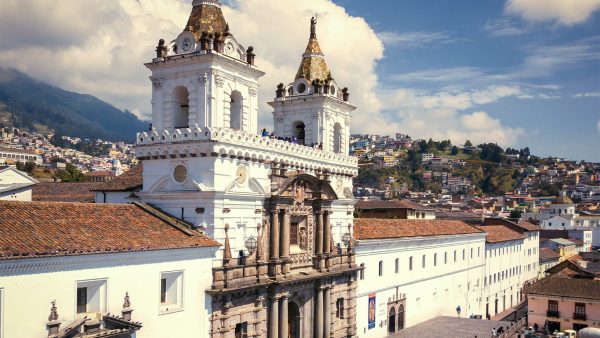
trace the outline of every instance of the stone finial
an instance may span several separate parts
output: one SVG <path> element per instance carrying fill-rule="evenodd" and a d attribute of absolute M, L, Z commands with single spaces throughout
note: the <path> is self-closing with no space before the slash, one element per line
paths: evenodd
<path fill-rule="evenodd" d="M 277 85 L 276 96 L 276 98 L 282 98 L 284 95 L 285 90 L 284 89 L 284 85 L 285 84 L 281 83 Z"/>
<path fill-rule="evenodd" d="M 230 36 L 231 35 L 229 25 L 227 22 L 225 28 L 224 33 L 224 37 Z"/>
<path fill-rule="evenodd" d="M 225 224 L 225 237 L 224 250 L 223 257 L 224 265 L 228 265 L 232 256 L 231 254 L 231 250 L 229 238 L 228 236 L 229 226 L 228 224 Z"/>
<path fill-rule="evenodd" d="M 157 58 L 162 58 L 166 56 L 167 50 L 168 49 L 165 45 L 165 41 L 164 39 L 160 39 L 156 48 L 156 52 Z"/>
<path fill-rule="evenodd" d="M 346 87 L 342 89 L 343 99 L 343 101 L 347 102 L 349 99 L 349 95 L 350 95 L 348 91 L 348 88 Z"/>
<path fill-rule="evenodd" d="M 312 17 L 310 23 L 311 21 L 310 32 L 310 38 L 316 38 L 316 29 L 317 19 L 316 17 Z"/>
<path fill-rule="evenodd" d="M 252 51 L 254 51 L 254 47 L 253 46 L 249 46 L 246 52 L 246 60 L 248 64 L 253 65 L 254 65 L 255 61 L 256 54 Z"/>
<path fill-rule="evenodd" d="M 131 304 L 130 302 L 130 298 L 128 294 L 128 292 L 126 292 L 126 294 L 124 298 L 123 308 L 130 308 Z"/>
<path fill-rule="evenodd" d="M 208 32 L 204 31 L 201 33 L 200 42 L 200 46 L 201 50 L 208 50 L 209 48 L 208 43 L 209 45 Z"/>
<path fill-rule="evenodd" d="M 51 303 L 51 309 L 50 314 L 48 318 L 48 321 L 57 321 L 58 319 L 58 315 L 57 311 L 56 302 L 54 299 Z"/>

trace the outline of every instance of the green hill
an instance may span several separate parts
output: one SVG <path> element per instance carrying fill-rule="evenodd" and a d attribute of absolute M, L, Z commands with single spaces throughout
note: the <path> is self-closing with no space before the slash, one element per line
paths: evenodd
<path fill-rule="evenodd" d="M 107 103 L 91 95 L 75 93 L 38 81 L 15 69 L 0 67 L 0 124 L 42 132 L 52 130 L 62 135 L 93 139 L 98 138 L 115 141 L 124 141 L 133 142 L 136 132 L 147 129 L 148 123 L 140 120 L 134 115 L 127 111 L 122 111 Z"/>

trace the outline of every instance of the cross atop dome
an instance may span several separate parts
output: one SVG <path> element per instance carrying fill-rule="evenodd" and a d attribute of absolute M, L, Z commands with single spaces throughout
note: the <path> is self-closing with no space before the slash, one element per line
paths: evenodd
<path fill-rule="evenodd" d="M 330 76 L 330 72 L 325 60 L 324 55 L 319 45 L 316 33 L 317 18 L 312 16 L 310 23 L 310 37 L 299 68 L 297 73 L 295 79 L 304 78 L 310 83 L 314 80 L 327 80 Z"/>

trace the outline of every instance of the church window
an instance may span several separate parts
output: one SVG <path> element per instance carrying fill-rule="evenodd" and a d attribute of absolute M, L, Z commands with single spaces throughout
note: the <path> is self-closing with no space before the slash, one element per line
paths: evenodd
<path fill-rule="evenodd" d="M 344 319 L 344 310 L 345 312 L 344 299 L 342 298 L 338 298 L 336 302 L 336 317 L 342 319 Z"/>
<path fill-rule="evenodd" d="M 426 266 L 426 255 L 422 255 L 422 268 L 425 268 Z"/>
<path fill-rule="evenodd" d="M 172 96 L 173 128 L 189 128 L 189 94 L 188 89 L 182 86 L 177 86 L 173 92 Z"/>
<path fill-rule="evenodd" d="M 409 257 L 409 270 L 413 270 L 413 257 L 411 257 L 413 256 Z"/>
<path fill-rule="evenodd" d="M 435 253 L 434 256 L 434 261 L 433 259 L 434 266 L 437 266 L 437 253 Z"/>
<path fill-rule="evenodd" d="M 364 280 L 364 276 L 365 264 L 363 263 L 360 264 L 361 270 L 359 272 L 360 280 Z"/>
<path fill-rule="evenodd" d="M 334 126 L 333 151 L 336 153 L 341 153 L 342 151 L 342 137 L 343 139 L 342 133 L 343 133 L 341 124 L 337 122 Z"/>
<path fill-rule="evenodd" d="M 160 274 L 160 298 L 161 312 L 168 312 L 181 309 L 182 305 L 183 274 L 180 270 L 175 272 L 164 272 Z"/>
<path fill-rule="evenodd" d="M 379 276 L 383 276 L 383 261 L 379 261 Z"/>
<path fill-rule="evenodd" d="M 396 258 L 395 261 L 395 272 L 396 274 L 399 273 L 399 258 Z"/>
<path fill-rule="evenodd" d="M 76 297 L 77 313 L 96 313 L 105 311 L 106 305 L 106 280 L 96 280 L 94 281 L 85 281 L 77 282 Z"/>
<path fill-rule="evenodd" d="M 183 165 L 177 165 L 174 169 L 173 173 L 173 177 L 177 183 L 183 183 L 187 178 L 187 168 Z"/>
<path fill-rule="evenodd" d="M 247 338 L 248 336 L 247 322 L 242 322 L 244 323 L 240 323 L 236 324 L 235 329 L 235 338 Z"/>
<path fill-rule="evenodd" d="M 291 223 L 290 226 L 290 245 L 298 245 L 298 223 Z"/>
<path fill-rule="evenodd" d="M 242 125 L 243 97 L 239 91 L 233 91 L 230 96 L 231 101 L 230 106 L 230 128 L 233 129 L 240 130 Z"/>

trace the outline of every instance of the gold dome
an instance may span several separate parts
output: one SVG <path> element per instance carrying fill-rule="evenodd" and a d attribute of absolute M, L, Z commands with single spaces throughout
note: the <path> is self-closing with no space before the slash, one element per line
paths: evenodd
<path fill-rule="evenodd" d="M 218 0 L 203 0 L 205 1 L 194 2 L 194 6 L 191 13 L 186 26 L 183 30 L 187 30 L 191 28 L 196 40 L 199 42 L 202 32 L 206 32 L 212 34 L 218 33 L 223 34 L 227 29 L 227 23 L 222 12 L 220 4 Z"/>
<path fill-rule="evenodd" d="M 552 201 L 552 204 L 574 204 L 574 203 L 571 198 L 569 198 L 566 194 L 562 194 L 558 196 Z"/>

